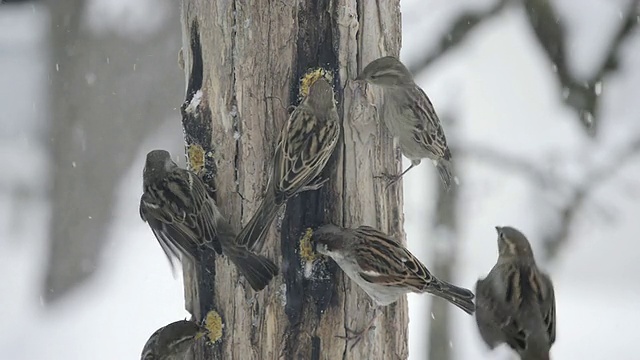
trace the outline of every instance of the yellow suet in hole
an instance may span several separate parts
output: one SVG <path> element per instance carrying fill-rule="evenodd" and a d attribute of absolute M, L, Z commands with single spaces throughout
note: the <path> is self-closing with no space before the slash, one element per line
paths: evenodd
<path fill-rule="evenodd" d="M 312 228 L 308 228 L 300 241 L 300 249 L 299 253 L 302 260 L 309 262 L 312 262 L 318 257 L 316 252 L 314 251 L 311 243 L 311 239 L 313 234 Z"/>
<path fill-rule="evenodd" d="M 187 146 L 187 154 L 189 162 L 189 169 L 197 173 L 203 170 L 205 162 L 205 153 L 203 147 L 198 144 L 192 144 Z"/>
<path fill-rule="evenodd" d="M 213 343 L 221 339 L 222 335 L 223 325 L 222 320 L 220 316 L 216 311 L 213 310 L 208 312 L 205 318 L 204 326 L 208 333 L 209 340 Z"/>

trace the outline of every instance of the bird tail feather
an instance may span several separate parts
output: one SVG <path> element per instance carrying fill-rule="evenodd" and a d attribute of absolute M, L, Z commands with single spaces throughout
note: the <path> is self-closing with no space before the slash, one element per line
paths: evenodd
<path fill-rule="evenodd" d="M 269 192 L 268 191 L 260 206 L 246 225 L 245 225 L 236 239 L 237 244 L 241 246 L 246 246 L 249 250 L 260 251 L 263 245 L 267 231 L 278 213 L 280 206 L 276 204 L 274 195 Z"/>
<path fill-rule="evenodd" d="M 451 161 L 443 158 L 438 160 L 436 166 L 440 177 L 442 182 L 448 191 L 454 183 L 454 178 L 452 170 L 452 165 Z"/>
<path fill-rule="evenodd" d="M 255 291 L 259 291 L 267 286 L 274 276 L 278 274 L 278 269 L 274 263 L 265 257 L 253 253 L 242 247 L 239 247 L 234 244 L 234 246 L 230 246 L 223 251 L 236 266 L 239 272 L 246 278 L 250 285 Z"/>
<path fill-rule="evenodd" d="M 440 281 L 435 287 L 428 290 L 431 293 L 448 301 L 452 304 L 458 307 L 467 313 L 471 315 L 475 312 L 475 305 L 473 301 L 475 296 L 472 291 L 448 283 L 443 281 Z"/>

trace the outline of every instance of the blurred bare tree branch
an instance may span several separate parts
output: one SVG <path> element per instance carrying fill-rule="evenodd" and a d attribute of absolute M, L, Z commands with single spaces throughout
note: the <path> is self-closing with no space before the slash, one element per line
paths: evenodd
<path fill-rule="evenodd" d="M 521 175 L 546 192 L 555 193 L 560 193 L 569 189 L 569 195 L 561 206 L 557 207 L 559 218 L 559 226 L 550 230 L 543 238 L 544 248 L 543 258 L 547 261 L 553 261 L 557 256 L 561 248 L 565 246 L 569 239 L 571 229 L 578 215 L 583 208 L 591 194 L 610 179 L 632 159 L 640 154 L 640 135 L 638 137 L 630 141 L 612 158 L 614 160 L 602 165 L 592 165 L 585 171 L 586 175 L 584 181 L 578 184 L 551 173 L 547 167 L 516 156 L 483 146 L 473 145 L 466 145 L 462 147 L 452 148 L 452 152 L 459 158 L 467 158 L 480 161 L 495 166 L 502 171 L 516 173 Z"/>
<path fill-rule="evenodd" d="M 626 38 L 630 35 L 637 24 L 638 8 L 639 0 L 631 1 L 623 15 L 623 20 L 616 34 L 611 41 L 605 54 L 603 62 L 598 70 L 587 80 L 578 79 L 573 75 L 568 67 L 566 56 L 566 34 L 559 16 L 554 10 L 549 0 L 523 0 L 523 5 L 534 33 L 550 61 L 554 64 L 564 103 L 574 109 L 587 133 L 593 136 L 596 134 L 598 122 L 599 88 L 605 76 L 618 69 L 618 58 L 621 46 Z"/>
<path fill-rule="evenodd" d="M 430 66 L 435 61 L 463 42 L 477 26 L 492 18 L 499 13 L 510 3 L 514 2 L 514 0 L 499 0 L 491 7 L 482 11 L 466 11 L 460 14 L 459 16 L 443 34 L 438 43 L 438 47 L 430 51 L 421 59 L 409 65 L 410 70 L 414 75 Z"/>
<path fill-rule="evenodd" d="M 574 110 L 587 134 L 595 136 L 597 132 L 599 99 L 599 94 L 602 82 L 608 74 L 618 69 L 618 59 L 623 43 L 633 32 L 638 23 L 637 18 L 640 14 L 639 4 L 640 0 L 631 0 L 622 16 L 622 21 L 616 34 L 612 39 L 605 53 L 604 60 L 601 65 L 590 78 L 585 80 L 576 78 L 568 67 L 566 56 L 566 44 L 567 36 L 562 21 L 549 0 L 499 0 L 494 5 L 483 11 L 464 11 L 458 17 L 442 35 L 437 48 L 428 52 L 421 60 L 410 66 L 412 73 L 416 74 L 424 70 L 437 60 L 462 43 L 481 24 L 492 19 L 510 4 L 518 2 L 522 5 L 534 34 L 548 58 L 553 65 L 560 89 L 559 93 L 563 102 Z"/>
<path fill-rule="evenodd" d="M 450 149 L 457 157 L 467 157 L 472 159 L 481 161 L 502 169 L 507 169 L 515 173 L 522 175 L 536 184 L 543 188 L 551 187 L 559 181 L 553 174 L 527 159 L 497 150 L 489 147 L 476 144 L 469 144 L 462 146 L 451 146 Z"/>
<path fill-rule="evenodd" d="M 617 155 L 613 157 L 613 161 L 609 162 L 602 166 L 596 167 L 589 171 L 585 181 L 573 189 L 572 194 L 567 202 L 561 208 L 559 212 L 561 216 L 560 225 L 557 229 L 546 236 L 543 240 L 545 252 L 544 256 L 550 260 L 555 259 L 561 248 L 565 246 L 569 239 L 570 232 L 577 215 L 583 207 L 587 199 L 592 193 L 618 173 L 629 161 L 637 156 L 640 152 L 640 136 L 634 140 L 630 141 Z"/>

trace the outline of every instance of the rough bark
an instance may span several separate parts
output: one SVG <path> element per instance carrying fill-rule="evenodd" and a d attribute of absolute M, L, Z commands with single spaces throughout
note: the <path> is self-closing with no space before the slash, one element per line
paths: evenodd
<path fill-rule="evenodd" d="M 176 65 L 176 56 L 179 45 L 178 6 L 172 7 L 164 24 L 152 33 L 134 39 L 122 34 L 107 32 L 94 33 L 83 19 L 86 14 L 86 2 L 82 0 L 63 0 L 49 6 L 51 21 L 50 29 L 51 55 L 49 70 L 51 113 L 50 146 L 52 179 L 51 194 L 50 250 L 45 271 L 44 298 L 48 301 L 56 300 L 87 278 L 97 269 L 117 198 L 114 194 L 124 173 L 129 169 L 145 138 L 163 125 L 175 110 L 175 99 L 181 98 L 180 72 Z M 179 141 L 165 145 L 166 150 L 172 150 Z"/>
<path fill-rule="evenodd" d="M 400 18 L 398 2 L 326 1 L 228 1 L 183 0 L 182 18 L 184 70 L 188 86 L 183 112 L 183 122 L 190 163 L 216 191 L 216 198 L 222 210 L 238 231 L 257 209 L 265 187 L 276 138 L 288 114 L 287 107 L 298 103 L 299 78 L 310 69 L 320 67 L 333 71 L 338 110 L 342 118 L 342 139 L 325 172 L 331 179 L 320 191 L 304 193 L 289 201 L 283 216 L 271 230 L 263 252 L 280 264 L 281 274 L 262 292 L 254 293 L 224 257 L 204 266 L 186 265 L 185 284 L 187 308 L 199 320 L 212 309 L 221 315 L 224 326 L 221 340 L 197 350 L 197 359 L 390 359 L 407 357 L 407 303 L 403 300 L 380 311 L 374 328 L 353 348 L 337 335 L 345 335 L 347 328 L 359 330 L 367 324 L 373 314 L 373 307 L 367 295 L 350 282 L 330 261 L 316 262 L 309 277 L 305 276 L 305 267 L 298 252 L 300 239 L 306 228 L 330 221 L 347 226 L 372 225 L 404 238 L 401 187 L 384 192 L 385 183 L 372 177 L 381 173 L 399 171 L 399 163 L 390 138 L 376 116 L 381 94 L 351 81 L 366 63 L 382 55 L 398 55 L 400 44 Z M 199 90 L 202 95 L 199 106 L 189 108 Z"/>

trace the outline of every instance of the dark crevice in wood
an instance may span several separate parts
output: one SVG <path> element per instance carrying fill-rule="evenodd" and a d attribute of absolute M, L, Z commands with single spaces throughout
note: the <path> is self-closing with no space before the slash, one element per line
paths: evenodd
<path fill-rule="evenodd" d="M 329 207 L 332 198 L 329 191 L 329 185 L 325 185 L 322 189 L 303 193 L 288 201 L 281 229 L 281 249 L 283 258 L 282 273 L 286 289 L 286 298 L 285 313 L 289 322 L 284 350 L 284 358 L 313 358 L 312 353 L 321 351 L 320 341 L 309 340 L 309 335 L 315 338 L 314 334 L 321 315 L 331 303 L 335 292 L 335 268 L 328 264 L 317 265 L 314 274 L 320 269 L 323 276 L 313 276 L 309 279 L 304 277 L 301 259 L 298 255 L 300 239 L 308 227 L 314 228 L 329 221 L 324 211 Z M 307 7 L 301 7 L 298 11 L 298 29 L 295 74 L 292 80 L 290 96 L 293 104 L 297 103 L 300 84 L 299 79 L 311 69 L 321 67 L 337 73 L 337 58 L 332 20 L 333 11 L 330 1 L 321 0 L 308 3 Z M 335 155 L 328 164 L 323 176 L 327 176 L 334 169 Z M 331 276 L 324 276 L 325 270 L 330 272 Z M 305 346 L 300 343 L 312 341 Z"/>
<path fill-rule="evenodd" d="M 203 93 L 200 99 L 200 104 L 191 111 L 186 111 L 193 99 L 195 94 L 202 89 L 203 79 L 203 58 L 200 40 L 199 28 L 197 20 L 194 20 L 191 27 L 190 39 L 192 66 L 188 82 L 187 92 L 185 100 L 181 107 L 182 121 L 186 146 L 195 145 L 202 146 L 204 159 L 204 168 L 201 175 L 206 184 L 215 192 L 216 187 L 215 182 L 215 175 L 217 172 L 216 164 L 213 155 L 215 153 L 212 142 L 212 115 Z"/>
<path fill-rule="evenodd" d="M 310 360 L 320 360 L 321 344 L 321 339 L 317 336 L 312 336 L 311 343 L 312 344 L 311 349 L 311 355 Z"/>
<path fill-rule="evenodd" d="M 242 132 L 242 123 L 240 120 L 238 113 L 237 87 L 236 70 L 236 52 L 237 42 L 236 44 L 237 34 L 236 28 L 237 24 L 237 6 L 235 0 L 232 3 L 232 13 L 234 14 L 232 22 L 231 51 L 230 67 L 232 71 L 231 75 L 232 81 L 231 97 L 229 106 L 232 119 L 232 134 L 234 137 Z M 233 177 L 236 191 L 240 195 L 240 175 L 239 170 L 242 159 L 242 147 L 239 137 L 235 144 Z M 243 208 L 241 205 L 240 210 L 240 218 L 242 218 L 243 212 Z"/>
<path fill-rule="evenodd" d="M 189 77 L 185 103 L 189 103 L 192 99 L 195 93 L 202 88 L 203 78 L 203 65 L 202 50 L 200 40 L 198 21 L 194 20 L 191 27 L 190 40 L 191 49 L 192 67 Z"/>
<path fill-rule="evenodd" d="M 361 30 L 363 29 L 363 24 L 365 20 L 364 15 L 364 3 L 360 0 L 356 0 L 356 4 L 357 18 L 359 25 L 358 29 L 356 33 L 356 41 L 358 49 L 363 49 L 364 45 L 363 44 L 363 39 Z M 356 56 L 357 60 L 357 69 L 358 73 L 362 71 L 365 65 L 362 62 L 362 54 L 359 50 Z"/>
<path fill-rule="evenodd" d="M 196 93 L 202 88 L 203 80 L 203 60 L 198 23 L 195 19 L 191 25 L 190 41 L 192 66 L 188 82 L 186 97 L 181 107 L 182 122 L 184 131 L 185 141 L 187 148 L 194 146 L 202 147 L 204 159 L 204 167 L 199 174 L 210 188 L 212 195 L 215 199 L 215 177 L 217 170 L 215 162 L 212 155 L 214 151 L 212 143 L 212 115 L 203 93 L 198 106 L 190 106 Z M 214 301 L 215 291 L 215 278 L 216 272 L 215 267 L 216 253 L 212 250 L 205 248 L 200 248 L 196 265 L 197 301 L 195 308 L 189 309 L 197 321 L 202 321 L 208 312 L 216 308 Z M 196 349 L 199 358 L 214 359 L 222 359 L 220 342 L 216 345 L 200 347 Z M 186 281 L 184 286 L 190 286 Z"/>

